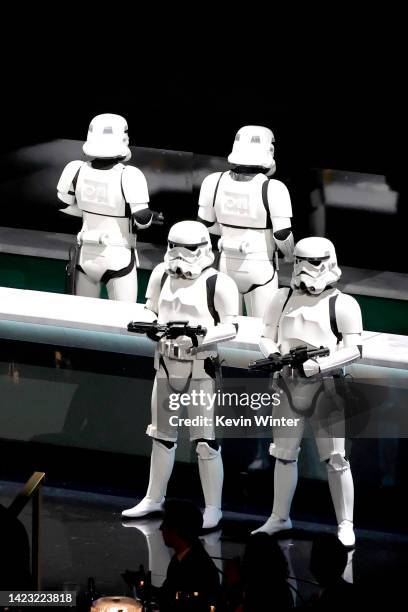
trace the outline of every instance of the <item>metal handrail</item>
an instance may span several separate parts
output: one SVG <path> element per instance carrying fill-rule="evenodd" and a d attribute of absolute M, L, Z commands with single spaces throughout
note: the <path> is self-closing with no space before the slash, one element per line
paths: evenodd
<path fill-rule="evenodd" d="M 17 495 L 10 505 L 8 510 L 16 519 L 31 499 L 33 503 L 32 510 L 32 535 L 31 558 L 31 568 L 33 579 L 33 587 L 37 590 L 41 590 L 40 552 L 40 519 L 42 499 L 42 492 L 41 488 L 45 478 L 45 472 L 34 472 L 22 489 Z"/>

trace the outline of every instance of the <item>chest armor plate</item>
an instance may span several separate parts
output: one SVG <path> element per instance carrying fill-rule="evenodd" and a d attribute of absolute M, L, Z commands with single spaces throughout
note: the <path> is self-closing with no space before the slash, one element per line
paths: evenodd
<path fill-rule="evenodd" d="M 279 330 L 278 339 L 283 353 L 287 352 L 292 348 L 300 344 L 305 344 L 310 348 L 317 348 L 321 346 L 327 347 L 333 352 L 337 346 L 337 339 L 332 330 L 330 320 L 329 300 L 331 296 L 335 295 L 339 292 L 335 289 L 318 296 L 311 296 L 294 293 L 289 300 L 285 307 L 279 323 Z"/>
<path fill-rule="evenodd" d="M 158 320 L 161 324 L 173 320 L 185 320 L 189 321 L 190 325 L 202 325 L 206 327 L 214 325 L 214 321 L 209 311 L 207 303 L 207 289 L 206 284 L 207 274 L 202 274 L 199 278 L 190 280 L 168 277 L 164 284 L 160 294 L 158 308 Z"/>

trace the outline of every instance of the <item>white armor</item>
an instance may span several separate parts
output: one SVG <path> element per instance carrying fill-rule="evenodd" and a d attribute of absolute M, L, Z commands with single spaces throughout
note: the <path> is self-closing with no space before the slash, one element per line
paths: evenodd
<path fill-rule="evenodd" d="M 276 169 L 276 164 L 274 158 L 274 145 L 275 139 L 272 131 L 268 128 L 261 126 L 251 126 L 243 126 L 237 133 L 234 140 L 232 152 L 228 157 L 228 162 L 232 165 L 248 165 L 257 166 L 268 169 L 268 175 L 272 175 Z"/>
<path fill-rule="evenodd" d="M 361 311 L 355 299 L 328 285 L 318 293 L 309 293 L 307 285 L 299 281 L 305 270 L 295 269 L 292 279 L 293 290 L 281 289 L 273 296 L 264 316 L 264 328 L 260 344 L 261 351 L 266 357 L 274 353 L 287 354 L 291 348 L 301 345 L 311 348 L 328 347 L 330 352 L 328 356 L 310 359 L 304 363 L 302 372 L 285 367 L 280 376 L 280 384 L 285 392 L 282 396 L 280 405 L 274 409 L 274 417 L 298 418 L 298 425 L 289 433 L 283 428 L 274 427 L 270 454 L 276 458 L 275 470 L 274 501 L 272 516 L 260 530 L 270 533 L 291 527 L 289 512 L 297 480 L 297 460 L 306 419 L 308 419 L 314 433 L 321 461 L 327 462 L 329 484 L 339 526 L 338 535 L 344 545 L 354 546 L 353 517 L 353 482 L 349 464 L 345 457 L 344 432 L 344 407 L 342 397 L 338 394 L 333 374 L 343 366 L 361 357 L 362 351 L 362 326 Z M 295 258 L 309 248 L 313 250 L 314 268 L 321 273 L 309 277 L 313 292 L 322 275 L 328 282 L 326 253 L 329 240 L 308 238 L 301 241 L 294 251 Z M 335 261 L 336 275 L 340 276 L 333 246 L 330 242 L 330 261 Z"/>
<path fill-rule="evenodd" d="M 131 154 L 129 147 L 128 126 L 126 120 L 121 116 L 114 114 L 106 113 L 95 117 L 91 122 L 88 129 L 87 139 L 83 146 L 83 150 L 86 155 L 91 158 L 108 158 L 106 159 L 120 158 L 126 161 L 130 160 Z"/>
<path fill-rule="evenodd" d="M 156 375 L 152 395 L 152 421 L 146 433 L 153 438 L 153 445 L 149 486 L 146 497 L 136 506 L 122 513 L 124 517 L 136 518 L 161 509 L 174 462 L 178 427 L 169 418 L 169 414 L 180 416 L 179 411 L 171 413 L 169 406 L 169 395 L 176 393 L 190 393 L 204 391 L 207 398 L 213 394 L 215 389 L 213 375 L 209 368 L 211 358 L 217 355 L 216 343 L 236 336 L 235 320 L 238 314 L 238 290 L 232 279 L 210 267 L 212 259 L 208 230 L 202 224 L 192 221 L 177 223 L 170 231 L 168 251 L 164 263 L 160 264 L 153 270 L 146 293 L 146 307 L 157 315 L 158 323 L 164 324 L 173 321 L 187 321 L 190 326 L 204 326 L 208 333 L 198 340 L 198 346 L 194 347 L 190 337 L 180 336 L 173 340 L 162 338 L 158 342 L 155 354 Z M 216 444 L 213 425 L 214 407 L 211 401 L 204 400 L 198 405 L 188 405 L 188 418 L 199 417 L 199 425 L 190 427 L 190 439 L 196 442 L 200 477 L 205 499 L 204 528 L 214 528 L 221 520 L 221 497 L 223 481 L 223 470 L 220 450 Z M 191 277 L 191 265 L 195 271 Z M 201 274 L 194 274 L 199 269 Z M 200 251 L 198 257 L 193 256 Z M 172 264 L 178 259 L 177 265 Z"/>
<path fill-rule="evenodd" d="M 107 285 L 109 298 L 124 301 L 137 301 L 137 266 L 136 237 L 133 231 L 133 223 L 138 230 L 151 226 L 152 214 L 148 207 L 149 198 L 146 180 L 142 172 L 133 166 L 125 166 L 121 161 L 130 158 L 126 121 L 120 116 L 107 114 L 95 117 L 91 123 L 88 138 L 83 148 L 85 153 L 93 157 L 91 161 L 74 161 L 69 163 L 63 171 L 57 186 L 58 198 L 69 206 L 62 212 L 83 217 L 83 226 L 77 237 L 80 250 L 77 266 L 75 294 L 91 297 L 99 297 L 101 281 Z"/>
<path fill-rule="evenodd" d="M 277 247 L 283 252 L 287 260 L 292 260 L 293 238 L 290 230 L 292 213 L 289 192 L 283 183 L 274 179 L 268 180 L 267 173 L 274 164 L 271 140 L 266 144 L 261 142 L 266 139 L 263 131 L 271 132 L 265 128 L 254 126 L 247 126 L 239 131 L 237 137 L 244 129 L 245 133 L 245 143 L 241 140 L 235 142 L 233 151 L 229 157 L 229 162 L 240 165 L 229 172 L 212 174 L 204 179 L 200 190 L 198 219 L 210 227 L 217 222 L 222 234 L 218 244 L 221 254 L 219 268 L 234 279 L 245 302 L 247 315 L 262 317 L 269 297 L 278 287 L 274 258 Z M 250 144 L 252 137 L 256 141 Z"/>
<path fill-rule="evenodd" d="M 315 295 L 320 293 L 330 284 L 337 282 L 342 274 L 337 264 L 337 259 L 334 246 L 328 239 L 320 237 L 314 237 L 301 240 L 296 244 L 296 255 L 294 259 L 294 267 L 291 282 L 292 288 L 298 288 L 306 287 L 308 293 Z"/>
<path fill-rule="evenodd" d="M 205 268 L 211 266 L 214 261 L 214 255 L 212 251 L 208 230 L 201 224 L 193 221 L 177 222 L 171 229 L 168 238 L 168 246 L 165 257 L 165 262 L 168 272 L 171 276 L 182 277 L 189 279 L 197 278 Z M 192 244 L 194 248 L 190 248 Z"/>

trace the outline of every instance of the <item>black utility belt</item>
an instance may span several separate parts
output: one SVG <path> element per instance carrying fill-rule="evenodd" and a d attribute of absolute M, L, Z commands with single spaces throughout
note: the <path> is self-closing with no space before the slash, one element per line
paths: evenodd
<path fill-rule="evenodd" d="M 129 220 L 130 216 L 128 215 L 113 215 L 98 213 L 84 209 L 79 209 L 83 212 L 86 212 L 87 214 L 91 214 L 93 215 L 106 217 L 113 218 L 128 218 Z"/>
<path fill-rule="evenodd" d="M 236 225 L 224 223 L 219 223 L 221 227 L 228 227 L 232 228 L 241 229 L 252 230 L 250 229 L 257 230 L 264 230 L 271 229 L 271 228 L 267 226 L 257 227 L 249 227 L 246 225 Z"/>

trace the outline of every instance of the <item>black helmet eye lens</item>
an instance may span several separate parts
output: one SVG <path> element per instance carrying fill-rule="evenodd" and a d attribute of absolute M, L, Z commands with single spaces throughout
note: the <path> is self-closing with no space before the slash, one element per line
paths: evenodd
<path fill-rule="evenodd" d="M 177 248 L 175 247 L 183 248 L 192 252 L 195 252 L 202 245 L 200 244 L 182 244 L 169 241 L 168 245 L 170 249 Z"/>
<path fill-rule="evenodd" d="M 295 258 L 295 263 L 298 264 L 302 261 L 306 261 L 315 267 L 319 267 L 322 263 L 323 262 L 329 259 L 329 256 L 322 257 L 318 258 L 311 258 L 298 256 L 296 257 Z"/>
<path fill-rule="evenodd" d="M 322 261 L 321 259 L 316 259 L 312 258 L 314 259 L 308 259 L 308 262 L 312 265 L 316 267 L 319 267 L 321 265 Z"/>
<path fill-rule="evenodd" d="M 203 242 L 200 242 L 196 244 L 182 244 L 179 242 L 173 242 L 169 239 L 168 244 L 170 249 L 174 249 L 178 247 L 185 249 L 194 253 L 200 246 L 204 246 L 208 244 L 207 241 Z"/>

